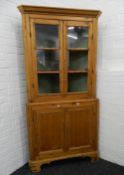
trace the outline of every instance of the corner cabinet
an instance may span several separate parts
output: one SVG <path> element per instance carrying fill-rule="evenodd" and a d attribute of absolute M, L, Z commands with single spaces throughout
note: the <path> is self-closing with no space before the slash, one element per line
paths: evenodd
<path fill-rule="evenodd" d="M 97 24 L 98 18 L 101 12 L 96 10 L 88 10 L 70 9 L 58 8 L 42 7 L 21 5 L 18 8 L 22 14 L 25 57 L 28 99 L 27 108 L 28 128 L 30 156 L 29 165 L 32 171 L 36 172 L 40 171 L 40 165 L 56 160 L 80 156 L 89 156 L 93 160 L 98 158 L 97 140 L 98 130 L 97 132 L 98 124 L 98 101 L 96 98 L 96 58 L 97 36 Z"/>

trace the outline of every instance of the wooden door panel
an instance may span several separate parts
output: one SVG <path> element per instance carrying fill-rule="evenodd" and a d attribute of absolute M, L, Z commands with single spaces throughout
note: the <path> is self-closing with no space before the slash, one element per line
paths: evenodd
<path fill-rule="evenodd" d="M 76 110 L 71 110 L 69 111 L 70 119 L 70 135 L 71 133 L 70 139 L 70 143 L 69 147 L 80 147 L 80 146 L 89 144 L 90 135 L 89 131 L 90 125 L 90 111 L 86 110 L 78 109 Z"/>
<path fill-rule="evenodd" d="M 63 152 L 64 136 L 64 114 L 63 110 L 59 109 L 42 109 L 42 108 L 39 110 L 34 110 L 32 113 L 32 114 L 29 119 L 30 121 L 30 130 L 31 130 L 29 134 L 31 134 L 32 140 L 32 150 L 34 154 L 32 155 L 36 158 L 38 158 L 40 156 L 45 156 L 49 157 L 50 155 L 55 153 L 56 154 L 60 152 Z"/>
<path fill-rule="evenodd" d="M 67 122 L 69 126 L 68 127 L 68 147 L 69 150 L 74 150 L 88 148 L 93 148 L 95 144 L 96 132 L 96 127 L 97 119 L 95 114 L 94 116 L 94 112 L 93 107 L 92 105 L 88 105 L 90 106 L 85 106 L 73 108 L 68 109 L 67 114 Z"/>

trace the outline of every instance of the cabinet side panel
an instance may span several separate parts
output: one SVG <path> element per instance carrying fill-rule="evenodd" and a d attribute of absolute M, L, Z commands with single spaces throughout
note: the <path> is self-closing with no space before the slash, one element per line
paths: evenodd
<path fill-rule="evenodd" d="M 98 132 L 99 134 L 99 109 L 100 111 L 99 106 L 99 102 L 98 98 L 95 104 L 94 103 L 94 107 L 95 113 L 94 114 L 96 117 L 96 124 L 94 126 L 96 132 L 95 135 L 96 136 L 95 139 L 96 137 L 93 147 L 94 145 L 94 149 L 95 147 L 99 152 L 98 147 L 99 136 L 98 138 L 99 135 Z"/>
<path fill-rule="evenodd" d="M 93 19 L 93 28 L 92 43 L 92 48 L 91 46 L 92 50 L 91 52 L 92 54 L 91 53 L 92 61 L 92 67 L 91 68 L 92 72 L 91 77 L 92 75 L 92 93 L 91 93 L 93 98 L 96 98 L 96 69 L 97 55 L 97 30 L 98 26 L 97 22 L 98 24 L 98 19 L 94 18 Z"/>
<path fill-rule="evenodd" d="M 30 160 L 34 160 L 35 156 L 35 148 L 34 150 L 35 142 L 33 141 L 33 137 L 34 137 L 32 128 L 33 122 L 31 117 L 32 115 L 32 109 L 30 105 L 27 105 L 27 121 L 28 135 L 29 149 L 29 154 Z"/>
<path fill-rule="evenodd" d="M 28 15 L 24 14 L 22 16 L 23 33 L 23 37 L 24 49 L 24 57 L 25 65 L 26 77 L 27 87 L 28 101 L 31 102 L 32 100 L 32 93 L 30 92 L 34 92 L 32 90 L 32 82 L 33 76 L 31 71 L 32 67 L 31 58 L 30 40 L 30 28 L 29 19 Z"/>

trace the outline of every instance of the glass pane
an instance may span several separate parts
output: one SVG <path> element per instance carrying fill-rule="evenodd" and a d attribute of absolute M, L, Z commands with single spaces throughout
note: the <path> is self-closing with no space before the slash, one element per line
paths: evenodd
<path fill-rule="evenodd" d="M 39 89 L 39 93 L 43 94 L 46 93 L 58 93 L 59 91 L 59 74 L 39 74 L 38 77 L 38 83 Z"/>
<path fill-rule="evenodd" d="M 51 25 L 41 24 L 37 24 L 35 25 L 36 35 L 36 47 L 39 48 L 39 47 L 44 48 L 58 48 L 58 26 L 56 25 Z"/>
<path fill-rule="evenodd" d="M 87 91 L 87 74 L 68 74 L 68 91 L 71 92 L 78 92 Z"/>
<path fill-rule="evenodd" d="M 69 51 L 68 65 L 68 69 L 71 70 L 78 70 L 87 71 L 88 69 L 88 53 L 86 50 L 85 52 L 81 51 Z"/>
<path fill-rule="evenodd" d="M 68 48 L 88 48 L 88 27 L 71 26 L 70 26 L 69 26 L 67 30 L 68 44 Z"/>
<path fill-rule="evenodd" d="M 38 50 L 36 51 L 37 61 L 37 69 L 40 70 L 59 70 L 59 56 L 58 51 L 48 50 Z"/>

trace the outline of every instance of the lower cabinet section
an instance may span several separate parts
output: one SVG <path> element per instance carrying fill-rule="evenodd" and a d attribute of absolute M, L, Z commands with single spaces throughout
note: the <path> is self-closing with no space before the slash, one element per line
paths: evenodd
<path fill-rule="evenodd" d="M 97 108 L 98 100 L 93 100 L 91 101 L 80 102 L 70 103 L 66 103 L 50 105 L 50 104 L 46 105 L 38 104 L 33 103 L 28 105 L 28 124 L 29 136 L 30 158 L 30 167 L 33 172 L 40 170 L 40 166 L 45 163 L 51 162 L 52 160 L 65 159 L 63 158 L 82 156 L 89 156 L 94 158 L 97 157 L 97 125 L 98 121 L 97 116 Z"/>

